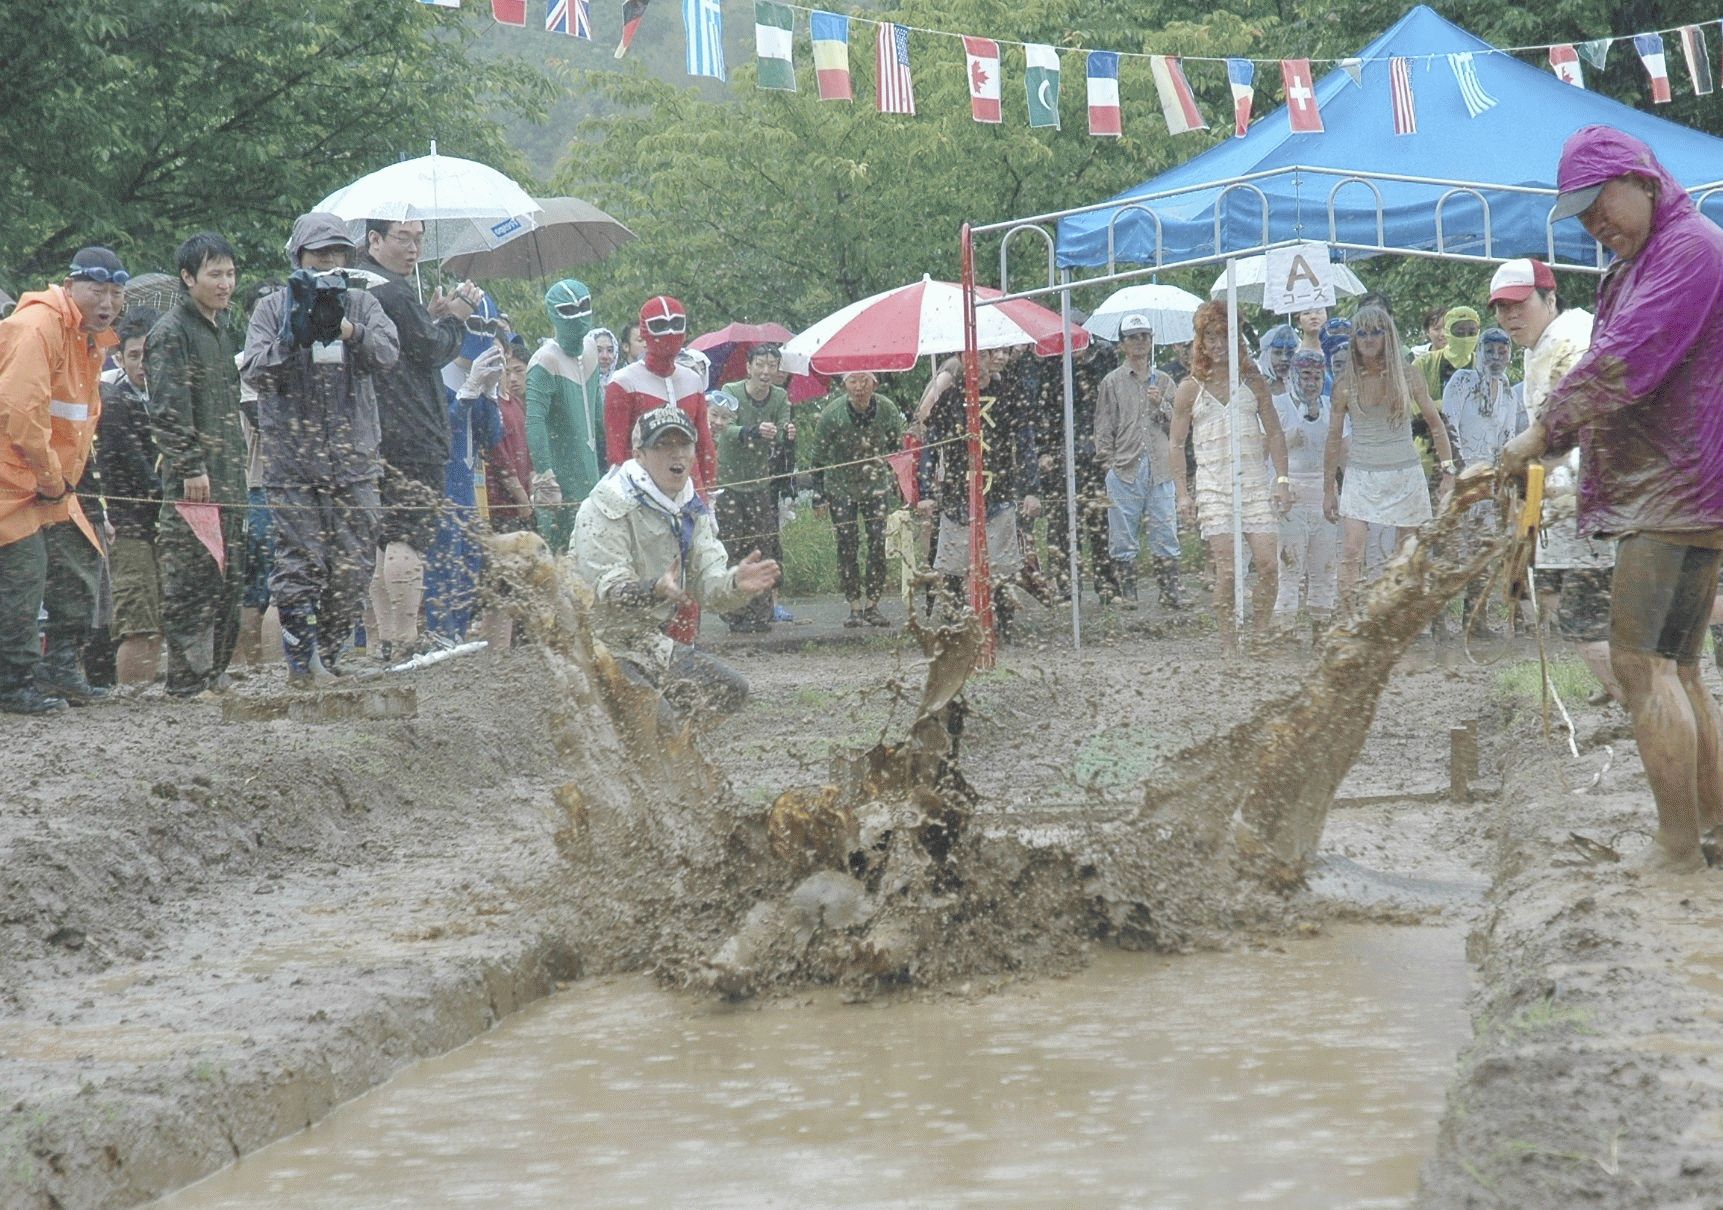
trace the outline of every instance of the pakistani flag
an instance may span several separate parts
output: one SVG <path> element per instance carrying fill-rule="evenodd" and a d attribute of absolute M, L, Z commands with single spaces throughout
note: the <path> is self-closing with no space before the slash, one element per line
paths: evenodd
<path fill-rule="evenodd" d="M 1031 128 L 1059 127 L 1059 103 L 1060 63 L 1057 53 L 1051 46 L 1042 44 L 1029 44 L 1025 46 L 1026 62 L 1026 82 L 1029 124 Z"/>
<path fill-rule="evenodd" d="M 797 90 L 792 58 L 793 12 L 787 5 L 776 0 L 755 0 L 756 26 L 757 80 L 759 88 L 792 91 Z"/>

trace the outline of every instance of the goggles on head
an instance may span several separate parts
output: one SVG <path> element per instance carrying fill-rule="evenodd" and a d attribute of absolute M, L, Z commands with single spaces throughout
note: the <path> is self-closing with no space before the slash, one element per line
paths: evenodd
<path fill-rule="evenodd" d="M 553 309 L 559 318 L 571 320 L 588 317 L 592 314 L 592 301 L 590 297 L 573 301 L 554 304 Z"/>
<path fill-rule="evenodd" d="M 70 280 L 85 280 L 104 285 L 110 284 L 124 286 L 130 279 L 131 275 L 123 269 L 111 271 L 103 266 L 81 266 L 73 265 L 68 274 Z"/>
<path fill-rule="evenodd" d="M 686 315 L 669 315 L 649 318 L 646 322 L 646 329 L 649 335 L 656 336 L 662 336 L 684 334 L 687 328 Z"/>

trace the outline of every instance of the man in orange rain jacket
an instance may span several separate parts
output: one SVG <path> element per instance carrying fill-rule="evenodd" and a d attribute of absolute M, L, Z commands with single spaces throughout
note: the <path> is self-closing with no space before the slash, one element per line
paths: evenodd
<path fill-rule="evenodd" d="M 99 376 L 106 348 L 115 343 L 111 328 L 124 306 L 123 287 L 128 277 L 116 255 L 104 247 L 88 247 L 76 253 L 64 284 L 25 294 L 14 313 L 0 324 L 0 614 L 0 712 L 38 714 L 99 699 L 110 691 L 89 686 L 79 656 L 91 628 L 102 548 L 73 491 L 90 456 L 101 408 Z M 47 608 L 47 653 L 43 657 L 37 619 L 44 604 Z"/>

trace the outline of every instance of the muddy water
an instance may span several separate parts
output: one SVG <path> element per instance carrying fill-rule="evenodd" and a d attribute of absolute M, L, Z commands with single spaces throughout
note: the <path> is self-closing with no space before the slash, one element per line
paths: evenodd
<path fill-rule="evenodd" d="M 1080 975 L 980 997 L 854 1007 L 827 1000 L 733 1010 L 664 993 L 643 978 L 585 982 L 522 1013 L 471 1045 L 421 1065 L 300 1134 L 263 1150 L 157 1206 L 358 1208 L 452 1206 L 950 1207 L 963 1206 L 1393 1206 L 1410 1200 L 1466 1023 L 1467 970 L 1461 929 L 1349 927 L 1271 951 L 1169 958 L 1108 952 Z"/>

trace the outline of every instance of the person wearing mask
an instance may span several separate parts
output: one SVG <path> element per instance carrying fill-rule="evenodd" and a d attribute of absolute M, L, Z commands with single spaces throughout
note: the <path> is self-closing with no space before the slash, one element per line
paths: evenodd
<path fill-rule="evenodd" d="M 1573 216 L 1615 256 L 1598 289 L 1598 308 L 1589 349 L 1543 399 L 1539 417 L 1502 451 L 1503 473 L 1519 474 L 1530 461 L 1580 448 L 1579 531 L 1617 539 L 1610 626 L 1611 663 L 1621 684 L 1659 819 L 1652 864 L 1677 872 L 1704 869 L 1701 833 L 1723 823 L 1723 714 L 1700 677 L 1699 660 L 1723 556 L 1723 279 L 1723 229 L 1700 214 L 1689 196 L 1642 141 L 1607 126 L 1587 126 L 1569 138 L 1561 153 L 1551 222 Z"/>
<path fill-rule="evenodd" d="M 1321 353 L 1301 348 L 1294 355 L 1288 377 L 1290 390 L 1273 400 L 1287 449 L 1287 473 L 1290 480 L 1291 506 L 1279 524 L 1281 566 L 1274 612 L 1277 629 L 1290 630 L 1302 605 L 1311 620 L 1313 640 L 1325 631 L 1331 619 L 1337 591 L 1339 526 L 1324 515 L 1323 462 L 1330 428 L 1331 410 L 1329 397 L 1324 393 L 1325 363 Z"/>
<path fill-rule="evenodd" d="M 1292 326 L 1284 323 L 1270 328 L 1260 341 L 1257 364 L 1269 388 L 1271 397 L 1285 394 L 1290 388 L 1290 366 L 1294 351 L 1301 347 L 1299 336 Z"/>
<path fill-rule="evenodd" d="M 1423 379 L 1427 392 L 1432 399 L 1441 399 L 1448 381 L 1460 370 L 1471 366 L 1478 346 L 1481 327 L 1479 313 L 1470 306 L 1456 306 L 1445 309 L 1443 324 L 1443 341 L 1412 361 L 1414 369 Z"/>
<path fill-rule="evenodd" d="M 383 514 L 376 567 L 370 590 L 380 643 L 396 654 L 413 650 L 419 642 L 418 620 L 425 590 L 425 556 L 433 550 L 451 445 L 448 397 L 442 370 L 459 355 L 466 334 L 465 321 L 477 312 L 481 294 L 471 282 L 462 282 L 446 295 L 440 288 L 425 305 L 412 279 L 424 244 L 423 222 L 374 219 L 366 221 L 365 244 L 357 269 L 380 280 L 369 289 L 398 333 L 399 358 L 375 375 L 383 474 L 379 488 Z"/>
<path fill-rule="evenodd" d="M 635 424 L 632 457 L 614 466 L 578 509 L 572 547 L 577 573 L 593 592 L 592 630 L 616 659 L 625 676 L 660 692 L 660 725 L 669 728 L 685 722 L 698 729 L 743 706 L 748 692 L 746 680 L 732 668 L 667 633 L 673 615 L 692 599 L 721 612 L 733 610 L 750 597 L 768 592 L 779 580 L 779 565 L 755 550 L 732 566 L 709 511 L 692 484 L 698 443 L 694 424 L 681 408 L 667 405 L 645 412 Z"/>
<path fill-rule="evenodd" d="M 1577 446 L 1550 468 L 1545 481 L 1543 522 L 1540 528 L 1535 559 L 1540 608 L 1553 613 L 1559 634 L 1574 645 L 1602 688 L 1598 703 L 1625 700 L 1610 663 L 1609 639 L 1611 578 L 1616 555 L 1612 541 L 1579 534 L 1575 505 L 1578 492 L 1579 452 Z M 1551 391 L 1584 355 L 1591 341 L 1593 318 L 1585 309 L 1561 306 L 1553 272 L 1541 260 L 1519 259 L 1502 264 L 1491 281 L 1490 303 L 1499 324 L 1524 351 L 1523 403 L 1529 422 L 1538 418 Z"/>
<path fill-rule="evenodd" d="M 1449 491 L 1457 469 L 1447 431 L 1421 377 L 1403 360 L 1398 332 L 1388 311 L 1368 306 L 1355 314 L 1348 367 L 1335 383 L 1323 470 L 1324 514 L 1331 521 L 1344 520 L 1339 592 L 1341 603 L 1350 608 L 1363 567 L 1368 528 L 1372 523 L 1396 528 L 1396 548 L 1433 515 L 1430 492 L 1412 436 L 1413 411 L 1423 414 L 1439 449 L 1442 493 Z M 1343 464 L 1346 473 L 1343 493 L 1336 480 Z"/>
<path fill-rule="evenodd" d="M 602 454 L 605 448 L 603 398 L 592 391 L 593 380 L 599 369 L 599 356 L 592 334 L 593 298 L 588 286 L 576 279 L 565 279 L 552 285 L 543 297 L 554 335 L 534 352 L 527 374 L 526 430 L 535 470 L 535 500 L 542 504 L 537 513 L 541 533 L 554 553 L 566 552 L 573 527 L 575 509 L 598 482 Z"/>
<path fill-rule="evenodd" d="M 356 250 L 343 221 L 333 214 L 312 212 L 297 219 L 288 242 L 288 259 L 293 271 L 288 287 L 265 296 L 253 310 L 240 375 L 255 391 L 264 488 L 272 517 L 274 552 L 269 591 L 278 613 L 290 687 L 307 688 L 341 674 L 336 662 L 362 610 L 375 565 L 381 509 L 379 447 L 381 438 L 376 379 L 399 359 L 398 333 L 378 300 L 343 274 Z"/>
<path fill-rule="evenodd" d="M 25 294 L 12 314 L 0 322 L 0 509 L 0 712 L 39 714 L 100 700 L 112 692 L 89 685 L 80 661 L 94 619 L 102 546 L 74 491 L 89 460 L 101 413 L 99 378 L 107 352 L 116 343 L 111 327 L 123 308 L 123 286 L 130 276 L 112 250 L 92 245 L 76 252 L 63 283 Z M 38 618 L 47 611 L 45 655 Z"/>
<path fill-rule="evenodd" d="M 897 494 L 895 476 L 886 458 L 899 450 L 906 428 L 904 416 L 892 400 L 878 393 L 875 375 L 860 370 L 843 376 L 844 399 L 828 404 L 817 423 L 812 454 L 815 510 L 818 515 L 829 515 L 834 525 L 841 590 L 850 607 L 845 627 L 890 626 L 879 607 L 887 574 L 886 522 Z M 865 530 L 868 549 L 865 576 L 860 565 L 860 543 Z"/>
<path fill-rule="evenodd" d="M 1162 606 L 1177 610 L 1185 607 L 1179 575 L 1180 550 L 1169 434 L 1175 389 L 1171 377 L 1153 366 L 1153 334 L 1146 316 L 1133 314 L 1123 318 L 1119 334 L 1125 362 L 1102 379 L 1093 428 L 1095 460 L 1104 473 L 1111 558 L 1122 601 L 1130 609 L 1137 603 L 1137 565 L 1140 548 L 1139 536 L 1145 524 Z"/>
<path fill-rule="evenodd" d="M 152 438 L 145 360 L 146 337 L 161 316 L 147 307 L 128 310 L 116 327 L 123 375 L 117 382 L 102 385 L 102 407 L 96 451 L 105 491 L 111 495 L 107 513 L 115 534 L 109 550 L 114 607 L 112 634 L 120 641 L 115 658 L 118 685 L 151 684 L 158 673 L 162 640 L 162 598 L 156 539 L 162 490 Z"/>
<path fill-rule="evenodd" d="M 163 622 L 168 658 L 166 690 L 172 696 L 189 697 L 225 687 L 225 673 L 237 645 L 241 604 L 248 573 L 245 520 L 247 450 L 242 426 L 238 357 L 241 343 L 227 311 L 237 282 L 234 252 L 221 236 L 207 232 L 189 238 L 176 252 L 182 291 L 180 302 L 155 325 L 146 342 L 146 370 L 151 396 L 154 440 L 161 462 L 164 493 L 157 538 L 163 591 Z"/>
<path fill-rule="evenodd" d="M 1508 380 L 1512 346 L 1508 333 L 1497 327 L 1482 332 L 1472 366 L 1455 372 L 1444 390 L 1441 411 L 1461 468 L 1474 464 L 1494 465 L 1507 441 L 1525 428 L 1527 422 L 1520 387 Z M 1478 611 L 1487 603 L 1478 600 L 1484 583 L 1481 578 L 1468 585 L 1464 597 L 1465 632 L 1485 639 L 1497 637 L 1486 616 Z M 1482 532 L 1495 525 L 1495 505 L 1487 500 L 1472 507 L 1463 540 L 1469 550 Z"/>
<path fill-rule="evenodd" d="M 787 455 L 793 465 L 796 434 L 786 391 L 773 383 L 782 362 L 778 345 L 764 344 L 752 347 L 747 354 L 745 379 L 723 385 L 722 393 L 736 403 L 733 421 L 716 440 L 720 479 L 726 486 L 716 502 L 720 532 L 730 540 L 732 559 L 742 547 L 758 547 L 768 559 L 782 561 L 775 470 Z M 769 594 L 752 598 L 742 609 L 724 617 L 733 632 L 757 633 L 769 630 L 774 616 Z"/>
<path fill-rule="evenodd" d="M 1173 458 L 1174 489 L 1182 518 L 1198 525 L 1208 547 L 1216 578 L 1213 602 L 1223 653 L 1237 654 L 1234 573 L 1232 430 L 1236 424 L 1242 489 L 1242 531 L 1258 574 L 1252 599 L 1254 630 L 1259 641 L 1268 635 L 1278 591 L 1278 518 L 1286 513 L 1291 501 L 1285 442 L 1268 389 L 1240 339 L 1236 349 L 1228 350 L 1226 305 L 1210 300 L 1196 312 L 1192 375 L 1176 390 L 1170 440 L 1173 450 L 1182 450 L 1187 437 L 1193 438 L 1196 458 L 1195 496 L 1187 489 L 1185 460 Z M 1229 390 L 1234 358 L 1238 359 L 1239 387 Z"/>

